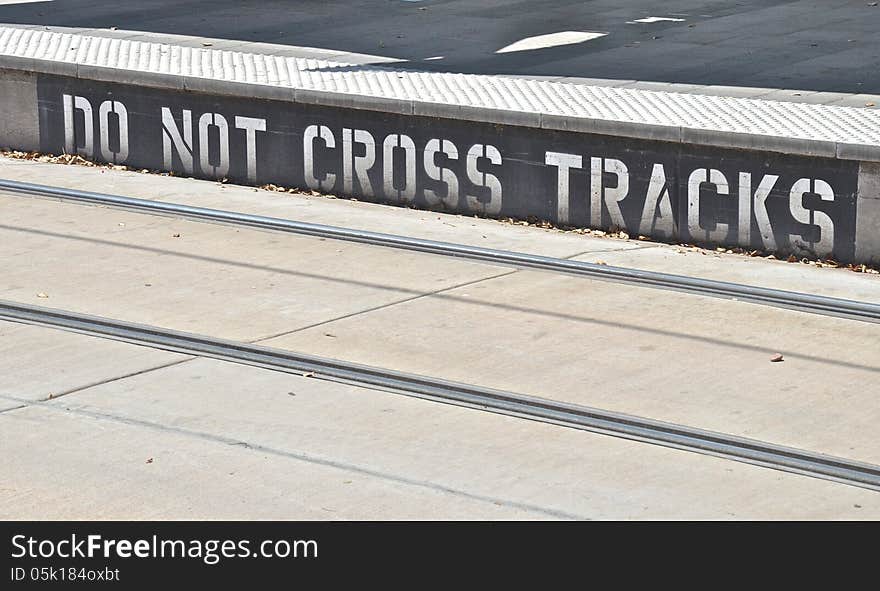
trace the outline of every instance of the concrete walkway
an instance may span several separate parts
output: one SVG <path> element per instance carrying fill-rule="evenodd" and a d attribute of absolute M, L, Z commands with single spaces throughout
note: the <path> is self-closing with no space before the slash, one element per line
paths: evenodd
<path fill-rule="evenodd" d="M 873 386 L 880 370 L 876 325 L 695 296 L 375 247 L 166 218 L 0 194 L 0 263 L 4 269 L 0 298 L 247 341 L 611 409 L 880 464 L 875 425 L 880 418 Z M 855 519 L 880 517 L 880 498 L 875 492 L 721 459 L 302 377 L 170 353 L 43 328 L 0 322 L 0 472 L 0 516 L 10 518 L 520 519 L 570 518 L 675 519 Z M 102 168 L 74 167 L 3 159 L 1 177 L 460 242 L 879 302 L 880 276 L 643 242 L 593 237 L 472 218 Z M 784 363 L 769 362 L 776 352 L 785 354 Z"/>

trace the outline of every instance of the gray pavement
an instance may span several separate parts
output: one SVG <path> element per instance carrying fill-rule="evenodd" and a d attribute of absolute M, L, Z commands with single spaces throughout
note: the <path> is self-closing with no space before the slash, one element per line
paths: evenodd
<path fill-rule="evenodd" d="M 7 199 L 3 207 L 9 211 L 0 230 L 13 245 L 11 255 L 29 263 L 9 268 L 0 298 L 39 302 L 53 306 L 241 340 L 258 340 L 507 273 L 508 269 L 445 259 L 426 266 L 422 255 L 398 251 L 389 256 L 377 256 L 374 247 L 271 234 L 247 229 L 235 229 L 120 212 L 30 200 L 12 205 Z M 43 216 L 68 211 L 60 224 L 47 223 Z M 64 273 L 57 272 L 59 263 L 67 267 Z M 38 250 L 49 256 L 33 256 Z"/>
<path fill-rule="evenodd" d="M 569 77 L 719 86 L 729 86 L 875 95 L 880 94 L 880 52 L 873 38 L 880 25 L 880 7 L 864 0 L 746 0 L 734 3 L 714 0 L 684 0 L 674 3 L 640 0 L 634 2 L 551 0 L 503 0 L 475 3 L 463 0 L 383 1 L 268 2 L 217 0 L 188 1 L 152 0 L 134 5 L 90 0 L 59 0 L 0 6 L 0 23 L 139 31 L 229 40 L 228 48 L 257 42 L 377 56 L 397 60 L 397 66 L 448 71 L 557 78 Z M 531 43 L 529 50 L 495 53 L 522 40 L 569 31 L 603 34 L 579 43 L 558 46 L 556 38 Z M 824 101 L 828 98 L 817 94 L 811 99 Z"/>
<path fill-rule="evenodd" d="M 873 426 L 879 418 L 872 386 L 880 370 L 876 326 L 700 297 L 524 271 L 449 291 L 267 341 L 270 346 L 309 351 L 364 363 L 484 385 L 720 431 L 878 464 L 880 457 Z M 768 362 L 777 351 L 788 359 L 780 364 Z M 383 336 L 380 347 L 374 340 L 379 331 Z"/>
<path fill-rule="evenodd" d="M 768 287 L 869 301 L 880 302 L 880 282 L 874 277 L 833 269 L 816 269 L 811 266 L 637 240 L 629 240 L 542 228 L 460 215 L 449 214 L 308 194 L 271 191 L 234 185 L 167 176 L 145 175 L 135 171 L 79 166 L 66 166 L 0 157 L 3 177 L 8 179 L 221 209 L 373 231 L 557 257 L 571 257 L 595 252 L 597 261 Z M 628 250 L 639 250 L 638 256 L 626 256 Z M 16 195 L 13 202 L 18 203 L 24 198 Z"/>
<path fill-rule="evenodd" d="M 852 519 L 880 517 L 880 497 L 874 492 L 719 459 L 376 391 L 210 360 L 198 360 L 130 377 L 124 377 L 38 404 L 10 396 L 22 381 L 0 385 L 0 401 L 26 405 L 0 413 L 0 466 L 6 476 L 0 488 L 0 519 L 168 519 L 173 518 L 372 519 Z M 49 372 L 65 368 L 69 360 L 46 354 L 43 366 Z M 57 331 L 38 328 L 46 345 L 54 348 Z M 94 343 L 78 334 L 69 346 L 87 350 Z M 2 365 L 19 363 L 15 354 L 3 358 Z"/>
<path fill-rule="evenodd" d="M 4 392 L 14 393 L 16 397 L 28 400 L 41 400 L 57 397 L 127 375 L 133 375 L 180 362 L 190 357 L 164 351 L 134 348 L 118 342 L 60 331 L 53 333 L 51 339 L 47 339 L 44 329 L 26 325 L 1 322 L 0 327 L 0 356 L 7 360 L 3 367 L 3 375 L 0 379 Z M 47 358 L 51 358 L 54 365 L 51 369 L 45 366 Z"/>
<path fill-rule="evenodd" d="M 880 464 L 874 426 L 880 418 L 871 388 L 880 369 L 876 325 L 715 299 L 340 242 L 230 227 L 0 194 L 0 263 L 5 269 L 0 298 L 84 312 L 474 383 L 705 428 Z M 0 322 L 0 471 L 9 476 L 0 487 L 0 514 L 8 518 L 233 518 L 368 519 L 413 518 L 770 518 L 849 519 L 880 517 L 876 492 L 724 460 L 356 387 L 174 354 L 43 328 Z M 642 242 L 593 237 L 479 219 L 117 170 L 2 160 L 0 176 L 388 232 L 758 284 L 879 302 L 879 276 Z M 785 355 L 784 363 L 769 362 L 777 351 Z"/>

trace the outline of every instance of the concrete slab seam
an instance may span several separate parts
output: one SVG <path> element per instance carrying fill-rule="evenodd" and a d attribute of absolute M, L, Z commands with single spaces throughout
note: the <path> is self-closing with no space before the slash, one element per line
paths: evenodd
<path fill-rule="evenodd" d="M 514 269 L 505 272 L 432 291 L 423 293 L 392 302 L 375 306 L 367 309 L 354 312 L 295 329 L 257 338 L 257 339 L 245 341 L 251 344 L 258 344 L 273 339 L 318 327 L 330 324 L 343 320 L 385 309 L 424 298 L 438 295 L 445 292 L 480 283 L 489 281 L 516 273 L 520 269 Z"/>
<path fill-rule="evenodd" d="M 170 426 L 144 420 L 107 413 L 67 407 L 60 407 L 49 401 L 30 401 L 8 396 L 0 396 L 5 399 L 12 400 L 23 403 L 23 407 L 38 407 L 66 414 L 73 414 L 99 420 L 104 420 L 199 439 L 209 442 L 239 447 L 243 449 L 359 474 L 407 486 L 411 486 L 429 490 L 436 493 L 454 495 L 477 501 L 514 508 L 559 519 L 576 520 L 586 520 L 590 518 L 549 508 L 472 493 L 430 481 L 417 480 L 394 474 L 387 473 L 374 469 L 301 452 L 283 450 L 246 441 L 193 430 Z"/>
<path fill-rule="evenodd" d="M 116 376 L 111 377 L 59 392 L 58 394 L 53 393 L 46 398 L 41 399 L 38 401 L 47 401 L 54 400 L 97 387 L 132 377 L 138 376 L 192 361 L 199 358 L 194 356 L 190 356 L 183 359 L 175 360 L 175 361 Z"/>

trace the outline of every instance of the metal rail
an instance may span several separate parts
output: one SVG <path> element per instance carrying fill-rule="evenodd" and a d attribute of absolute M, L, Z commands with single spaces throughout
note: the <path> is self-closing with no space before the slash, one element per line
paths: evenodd
<path fill-rule="evenodd" d="M 195 355 L 386 390 L 407 395 L 595 432 L 721 457 L 880 491 L 880 466 L 868 464 L 725 434 L 620 413 L 439 379 L 272 348 L 54 309 L 0 300 L 0 319 L 57 328 L 176 352 Z"/>
<path fill-rule="evenodd" d="M 25 194 L 56 198 L 66 201 L 114 207 L 151 214 L 160 214 L 202 221 L 217 222 L 297 234 L 329 238 L 475 260 L 500 265 L 537 269 L 635 285 L 672 290 L 791 309 L 798 311 L 880 323 L 880 304 L 663 273 L 515 252 L 366 231 L 235 212 L 76 190 L 0 179 L 0 189 Z"/>

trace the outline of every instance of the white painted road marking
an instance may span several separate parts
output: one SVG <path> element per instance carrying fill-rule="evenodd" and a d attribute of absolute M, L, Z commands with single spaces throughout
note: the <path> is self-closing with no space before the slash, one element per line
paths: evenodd
<path fill-rule="evenodd" d="M 579 31 L 565 31 L 526 38 L 495 51 L 496 54 L 523 51 L 527 51 L 558 46 L 581 43 L 590 40 L 606 36 L 608 33 Z"/>
<path fill-rule="evenodd" d="M 627 21 L 627 24 L 644 23 L 652 23 L 668 21 L 669 22 L 682 22 L 686 19 L 681 18 L 667 17 L 659 17 L 651 16 L 631 21 Z"/>

